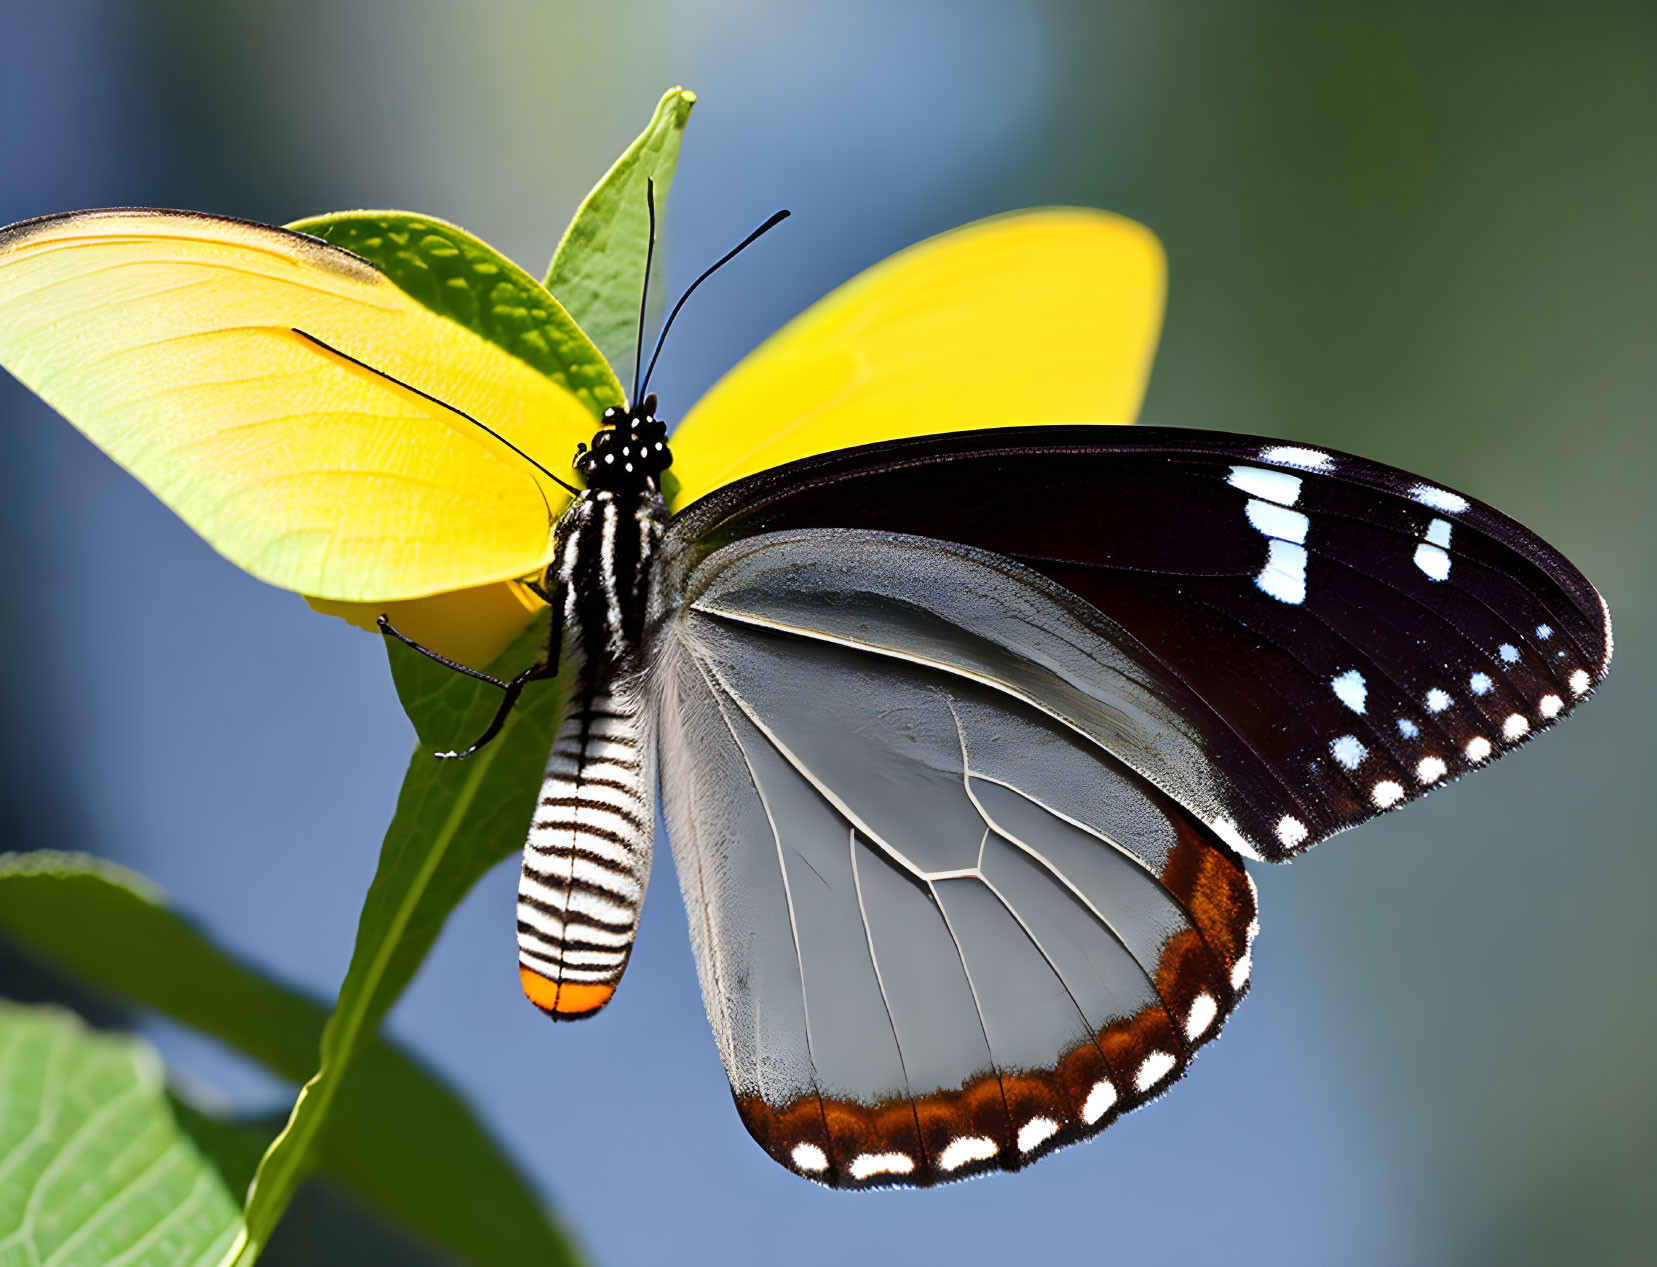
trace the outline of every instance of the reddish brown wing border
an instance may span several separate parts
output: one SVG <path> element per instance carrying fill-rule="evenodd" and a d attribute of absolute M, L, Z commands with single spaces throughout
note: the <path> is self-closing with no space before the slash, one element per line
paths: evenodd
<path fill-rule="evenodd" d="M 912 1099 L 903 1097 L 867 1104 L 808 1095 L 777 1107 L 754 1095 L 736 1097 L 737 1110 L 754 1139 L 781 1165 L 830 1187 L 856 1189 L 887 1186 L 928 1186 L 998 1169 L 1015 1171 L 1058 1148 L 1097 1135 L 1123 1114 L 1160 1096 L 1186 1073 L 1197 1050 L 1218 1036 L 1230 1014 L 1248 990 L 1252 944 L 1258 928 L 1255 886 L 1232 854 L 1201 826 L 1170 804 L 1180 836 L 1158 878 L 1195 925 L 1169 939 L 1153 981 L 1161 1002 L 1107 1027 L 1063 1053 L 1052 1067 L 1038 1071 L 986 1071 L 955 1089 Z"/>

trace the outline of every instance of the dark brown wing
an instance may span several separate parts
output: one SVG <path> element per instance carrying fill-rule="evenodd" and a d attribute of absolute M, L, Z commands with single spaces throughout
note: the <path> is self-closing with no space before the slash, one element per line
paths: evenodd
<path fill-rule="evenodd" d="M 1178 429 L 1050 427 L 931 436 L 836 452 L 780 467 L 721 489 L 680 513 L 672 533 L 684 549 L 701 553 L 757 532 L 820 528 L 875 529 L 970 545 L 1020 562 L 1084 599 L 1112 622 L 1164 695 L 1200 730 L 1207 754 L 1232 786 L 1222 833 L 1243 854 L 1280 860 L 1485 763 L 1563 717 L 1602 680 L 1611 654 L 1610 622 L 1600 595 L 1562 555 L 1510 517 L 1430 481 L 1356 456 L 1246 436 Z"/>

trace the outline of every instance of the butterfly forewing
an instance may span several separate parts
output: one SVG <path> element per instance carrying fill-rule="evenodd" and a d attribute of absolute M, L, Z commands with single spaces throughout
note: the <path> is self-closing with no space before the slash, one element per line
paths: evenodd
<path fill-rule="evenodd" d="M 689 573 L 686 603 L 662 660 L 664 795 L 711 1016 L 745 1123 L 772 1155 L 796 1171 L 838 1186 L 939 1182 L 991 1167 L 1011 1168 L 1091 1132 L 1167 1087 L 1246 988 L 1255 903 L 1247 880 L 1210 831 L 1113 752 L 1113 745 L 1192 760 L 1176 713 L 1088 623 L 1083 606 L 1028 569 L 940 542 L 842 530 L 763 535 L 714 552 Z"/>
<path fill-rule="evenodd" d="M 705 549 L 763 530 L 879 529 L 968 544 L 1020 563 L 1059 584 L 1110 623 L 1104 641 L 1136 661 L 1177 713 L 1199 759 L 1167 762 L 1179 771 L 1201 770 L 1210 801 L 1151 768 L 1158 749 L 1125 747 L 1122 756 L 1246 855 L 1280 859 L 1478 766 L 1556 720 L 1599 682 L 1610 656 L 1610 627 L 1597 592 L 1557 551 L 1505 515 L 1437 485 L 1354 456 L 1217 433 L 1147 429 L 1039 428 L 921 438 L 823 455 L 731 485 L 684 512 L 682 533 Z"/>

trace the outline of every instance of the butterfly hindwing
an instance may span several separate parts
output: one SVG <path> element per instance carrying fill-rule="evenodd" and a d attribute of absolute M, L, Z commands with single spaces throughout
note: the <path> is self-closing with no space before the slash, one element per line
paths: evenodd
<path fill-rule="evenodd" d="M 711 1018 L 745 1123 L 783 1165 L 835 1186 L 940 1182 L 992 1167 L 1016 1168 L 1053 1147 L 1091 1134 L 1168 1086 L 1219 1027 L 1246 985 L 1255 906 L 1249 881 L 1209 830 L 1114 752 L 1116 748 L 1156 748 L 1164 774 L 1180 759 L 1197 761 L 1190 794 L 1200 797 L 1203 774 L 1176 711 L 1129 658 L 1109 652 L 1109 630 L 1044 577 L 969 549 L 853 529 L 748 537 L 686 564 L 686 601 L 658 663 L 666 807 Z"/>
<path fill-rule="evenodd" d="M 683 513 L 682 535 L 708 549 L 753 533 L 778 530 L 873 529 L 939 539 L 994 552 L 1052 580 L 1108 621 L 1116 650 L 1139 663 L 1190 732 L 1188 750 L 1166 762 L 1149 743 L 1123 757 L 1245 855 L 1281 859 L 1484 763 L 1558 719 L 1599 682 L 1610 658 L 1610 628 L 1599 595 L 1570 563 L 1524 527 L 1481 503 L 1386 466 L 1344 454 L 1210 432 L 1073 427 L 1016 429 L 899 441 L 810 458 L 729 486 Z M 1176 771 L 1215 771 L 1199 794 L 1158 772 L 1158 763 Z"/>

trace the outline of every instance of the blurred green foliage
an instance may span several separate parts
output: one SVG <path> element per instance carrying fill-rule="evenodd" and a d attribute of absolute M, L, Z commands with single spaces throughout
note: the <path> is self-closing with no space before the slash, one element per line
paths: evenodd
<path fill-rule="evenodd" d="M 0 928 L 13 943 L 101 992 L 156 1011 L 224 1042 L 290 1082 L 304 1081 L 314 1069 L 328 1013 L 323 1005 L 268 979 L 225 954 L 165 904 L 156 886 L 131 871 L 88 856 L 47 852 L 0 855 Z M 517 1267 L 575 1260 L 542 1204 L 458 1097 L 399 1047 L 370 1035 L 334 1103 L 314 1152 L 318 1170 L 391 1218 L 471 1263 Z M 199 1148 L 217 1164 L 228 1190 L 241 1196 L 281 1123 L 226 1121 L 182 1101 L 174 1102 L 175 1115 Z M 0 1196 L 27 1191 L 9 1174 L 0 1176 Z"/>

